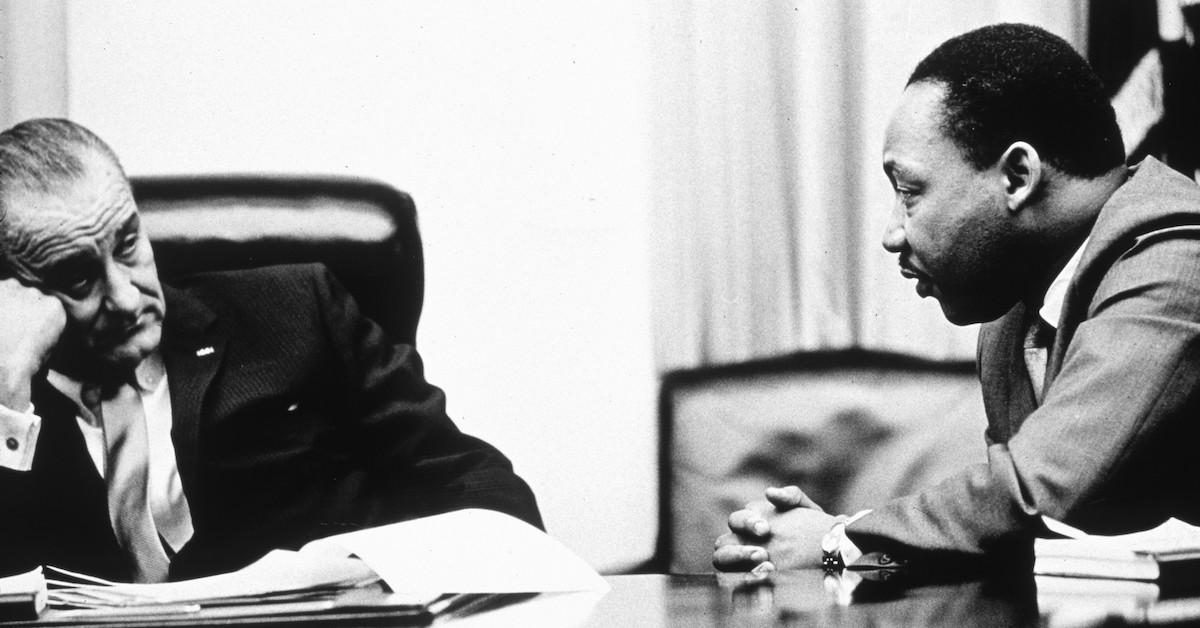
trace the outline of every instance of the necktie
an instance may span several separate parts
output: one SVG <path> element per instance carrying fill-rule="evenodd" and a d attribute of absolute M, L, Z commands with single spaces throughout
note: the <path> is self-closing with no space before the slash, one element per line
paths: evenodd
<path fill-rule="evenodd" d="M 1053 344 L 1055 329 L 1035 314 L 1027 329 L 1024 344 L 1024 358 L 1037 404 L 1041 404 L 1043 400 L 1043 387 L 1047 364 L 1048 348 Z"/>
<path fill-rule="evenodd" d="M 81 396 L 84 404 L 102 420 L 106 445 L 105 472 L 110 521 L 119 544 L 130 558 L 136 582 L 161 582 L 167 579 L 169 561 L 161 542 L 151 513 L 147 491 L 149 459 L 145 416 L 137 390 L 129 384 L 121 384 L 101 409 L 101 389 L 95 386 L 85 387 Z"/>

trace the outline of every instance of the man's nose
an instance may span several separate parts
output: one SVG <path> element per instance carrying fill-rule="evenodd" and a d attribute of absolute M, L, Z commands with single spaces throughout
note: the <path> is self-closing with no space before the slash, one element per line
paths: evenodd
<path fill-rule="evenodd" d="M 138 310 L 140 303 L 140 293 L 134 284 L 131 269 L 110 260 L 105 269 L 105 291 L 103 299 L 105 310 L 117 313 L 132 313 Z"/>
<path fill-rule="evenodd" d="M 894 253 L 900 253 L 904 248 L 906 244 L 906 236 L 904 226 L 904 216 L 903 211 L 898 208 L 891 213 L 888 223 L 885 228 L 882 239 L 882 246 L 888 251 Z"/>

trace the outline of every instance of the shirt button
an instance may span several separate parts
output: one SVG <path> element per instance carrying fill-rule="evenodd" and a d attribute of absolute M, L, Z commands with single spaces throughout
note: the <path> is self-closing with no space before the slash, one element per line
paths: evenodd
<path fill-rule="evenodd" d="M 8 449 L 14 451 L 19 448 L 19 442 L 15 437 L 10 437 L 6 439 L 5 443 Z"/>

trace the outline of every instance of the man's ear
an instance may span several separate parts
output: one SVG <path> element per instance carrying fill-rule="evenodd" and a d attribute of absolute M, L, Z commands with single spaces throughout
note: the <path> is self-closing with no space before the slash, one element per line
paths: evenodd
<path fill-rule="evenodd" d="M 999 166 L 1004 182 L 1004 189 L 1008 210 L 1014 214 L 1020 211 L 1035 197 L 1044 175 L 1043 165 L 1035 148 L 1024 141 L 1018 141 L 1011 144 L 1001 156 Z"/>

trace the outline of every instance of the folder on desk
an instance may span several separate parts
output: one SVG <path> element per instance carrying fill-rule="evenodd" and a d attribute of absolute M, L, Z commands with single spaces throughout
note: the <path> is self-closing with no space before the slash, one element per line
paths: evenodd
<path fill-rule="evenodd" d="M 1088 535 L 1056 522 L 1047 524 L 1055 531 L 1069 538 L 1036 539 L 1034 547 L 1035 557 L 1034 573 L 1039 575 L 1084 578 L 1099 578 L 1156 582 L 1164 586 L 1176 587 L 1191 584 L 1200 593 L 1200 528 L 1173 518 L 1150 530 L 1120 535 Z"/>
<path fill-rule="evenodd" d="M 290 615 L 310 617 L 322 613 L 391 613 L 397 620 L 428 621 L 447 594 L 492 594 L 606 590 L 608 585 L 591 567 L 543 531 L 510 516 L 489 510 L 467 509 L 343 534 L 313 541 L 297 551 L 275 550 L 239 571 L 192 580 L 154 584 L 118 583 L 47 567 L 48 598 L 52 609 L 38 624 L 104 623 L 118 620 L 160 625 L 192 621 Z"/>
<path fill-rule="evenodd" d="M 26 573 L 0 578 L 0 621 L 31 619 L 38 617 L 47 604 L 47 585 L 40 567 Z"/>

